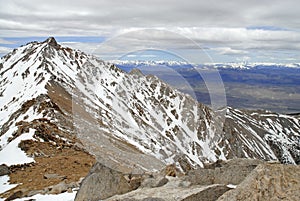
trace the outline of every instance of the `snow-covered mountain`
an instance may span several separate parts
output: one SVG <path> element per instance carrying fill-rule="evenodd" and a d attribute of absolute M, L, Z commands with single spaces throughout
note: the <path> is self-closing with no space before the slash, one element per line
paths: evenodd
<path fill-rule="evenodd" d="M 300 68 L 300 64 L 298 63 L 279 63 L 261 62 L 255 62 L 251 63 L 245 62 L 238 63 L 233 62 L 229 63 L 208 63 L 203 65 L 205 66 L 217 68 L 223 68 L 232 69 L 230 68 L 237 69 L 252 69 L 264 67 L 269 68 Z"/>
<path fill-rule="evenodd" d="M 16 164 L 34 162 L 37 156 L 28 152 L 28 146 L 20 146 L 24 140 L 32 140 L 39 143 L 48 142 L 59 148 L 66 146 L 73 146 L 82 147 L 102 162 L 111 167 L 125 171 L 149 171 L 160 168 L 166 163 L 176 163 L 182 170 L 187 170 L 195 166 L 202 166 L 205 162 L 238 157 L 255 158 L 266 160 L 279 160 L 285 163 L 300 164 L 300 117 L 283 115 L 262 111 L 243 111 L 231 108 L 223 108 L 218 111 L 214 111 L 185 94 L 178 91 L 154 76 L 149 75 L 145 76 L 138 70 L 133 70 L 129 73 L 124 72 L 112 64 L 102 61 L 91 55 L 59 45 L 54 38 L 50 38 L 43 42 L 32 42 L 15 50 L 0 59 L 0 140 L 1 145 L 0 158 L 0 164 L 14 165 Z M 225 117 L 221 115 L 226 112 Z M 7 156 L 13 153 L 11 157 Z"/>
<path fill-rule="evenodd" d="M 111 63 L 123 65 L 141 65 L 148 66 L 161 65 L 174 66 L 191 65 L 187 62 L 183 61 L 169 61 L 159 60 L 155 61 L 149 60 L 110 60 L 109 62 Z"/>

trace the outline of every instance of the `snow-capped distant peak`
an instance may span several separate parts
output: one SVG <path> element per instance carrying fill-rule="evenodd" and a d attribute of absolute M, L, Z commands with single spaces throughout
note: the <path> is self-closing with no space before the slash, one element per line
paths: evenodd
<path fill-rule="evenodd" d="M 190 63 L 183 61 L 166 61 L 162 60 L 158 61 L 154 61 L 134 60 L 112 60 L 108 62 L 118 65 L 137 66 L 135 67 L 148 66 L 159 66 L 163 65 L 171 67 L 181 67 L 179 66 L 184 67 L 188 66 L 193 67 L 217 68 L 238 69 L 244 69 L 242 70 L 252 69 L 258 67 L 265 67 L 296 68 L 300 68 L 300 64 L 298 63 L 280 63 L 260 62 L 262 63 L 256 62 L 252 63 L 244 62 L 240 62 L 218 63 L 210 63 L 198 64 Z"/>
<path fill-rule="evenodd" d="M 155 66 L 160 65 L 173 66 L 188 65 L 192 65 L 187 62 L 183 61 L 178 61 L 160 60 L 156 61 L 148 60 L 111 60 L 108 62 L 118 65 L 144 65 Z"/>

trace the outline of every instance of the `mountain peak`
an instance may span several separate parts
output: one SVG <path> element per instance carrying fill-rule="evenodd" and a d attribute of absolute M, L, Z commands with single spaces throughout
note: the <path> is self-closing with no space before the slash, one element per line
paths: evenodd
<path fill-rule="evenodd" d="M 144 75 L 141 71 L 141 70 L 137 68 L 134 68 L 128 73 L 132 75 L 137 75 L 139 77 L 143 77 Z"/>
<path fill-rule="evenodd" d="M 59 45 L 55 39 L 54 37 L 49 37 L 48 39 L 44 41 L 46 43 L 53 47 L 59 47 Z"/>

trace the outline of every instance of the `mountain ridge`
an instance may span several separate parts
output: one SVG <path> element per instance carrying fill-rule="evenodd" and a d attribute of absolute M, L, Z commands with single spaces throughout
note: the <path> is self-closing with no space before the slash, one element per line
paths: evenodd
<path fill-rule="evenodd" d="M 164 165 L 173 163 L 184 172 L 197 167 L 203 167 L 205 163 L 233 158 L 255 158 L 265 160 L 278 160 L 283 163 L 300 164 L 300 120 L 295 117 L 267 112 L 260 112 L 242 111 L 228 107 L 220 111 L 214 111 L 203 104 L 199 103 L 191 97 L 174 89 L 156 77 L 149 75 L 145 76 L 137 71 L 128 74 L 111 64 L 98 59 L 94 56 L 75 50 L 58 45 L 53 37 L 43 42 L 33 42 L 19 48 L 1 58 L 0 104 L 1 146 L 0 154 L 15 144 L 19 145 L 23 141 L 31 140 L 37 143 L 49 142 L 62 149 L 70 147 L 88 152 L 105 165 L 123 172 L 129 173 L 151 171 L 161 169 Z M 16 153 L 31 161 L 36 157 L 25 155 L 19 148 L 15 146 Z M 9 164 L 3 156 L 0 162 L 9 165 L 19 164 L 17 160 Z M 226 112 L 226 116 L 220 116 L 221 111 Z"/>
<path fill-rule="evenodd" d="M 51 77 L 46 77 L 50 75 L 47 75 L 47 74 L 38 80 L 37 81 L 36 79 L 37 83 L 42 83 L 42 80 L 46 80 L 45 82 L 46 84 L 46 81 L 54 78 L 54 79 L 60 76 L 64 78 L 63 83 L 72 83 L 76 82 L 74 78 L 76 77 L 76 73 L 77 73 L 82 69 L 84 69 L 79 65 L 82 64 L 84 68 L 87 68 L 87 71 L 92 71 L 93 65 L 93 63 L 89 61 L 87 62 L 82 59 L 87 60 L 88 57 L 95 59 L 94 57 L 88 56 L 83 53 L 79 52 L 73 52 L 73 56 L 70 52 L 69 57 L 73 59 L 74 59 L 74 61 L 64 62 L 59 61 L 58 59 L 54 59 L 53 53 L 54 55 L 57 54 L 59 55 L 57 56 L 61 56 L 63 60 L 67 61 L 67 59 L 63 57 L 65 57 L 68 53 L 67 54 L 68 51 L 72 52 L 72 50 L 68 48 L 63 48 L 58 51 L 62 51 L 59 54 L 52 51 L 50 47 L 52 47 L 57 50 L 57 49 L 61 48 L 61 46 L 57 44 L 54 38 L 51 37 L 41 44 L 43 44 L 41 49 L 45 48 L 43 52 L 42 50 L 43 56 L 47 60 L 42 62 L 42 65 L 45 65 L 45 70 L 50 70 L 51 69 L 51 65 L 55 65 L 59 68 L 55 71 L 51 72 Z M 111 80 L 115 79 L 110 84 L 106 83 L 105 84 L 104 88 L 109 92 L 107 93 L 111 93 L 115 88 L 112 83 L 115 82 L 115 85 L 124 81 L 122 77 L 126 77 L 128 76 L 118 69 L 111 64 L 105 64 L 105 62 L 101 61 L 97 64 L 104 65 L 110 65 L 110 70 L 108 71 L 115 71 L 115 75 L 111 78 Z M 108 76 L 107 72 L 100 72 L 102 69 L 95 67 L 94 68 L 95 70 L 93 75 L 91 75 L 85 74 L 87 79 L 93 80 L 95 76 L 96 80 L 101 78 L 100 77 L 101 75 L 104 79 L 100 81 L 104 82 L 109 79 L 103 77 Z M 160 86 L 161 81 L 158 79 L 150 76 L 146 76 L 146 81 L 144 77 L 137 76 L 141 78 L 138 79 L 144 79 L 140 82 L 152 82 L 153 89 L 155 86 L 153 83 L 157 82 Z M 166 88 L 164 87 L 168 85 L 162 84 L 163 89 L 167 89 L 168 91 L 172 91 L 172 89 L 168 87 Z M 26 69 L 21 76 L 25 78 L 26 73 L 24 73 L 30 69 Z M 181 94 L 182 98 L 181 99 L 185 99 L 184 94 L 178 93 L 180 92 L 175 92 L 175 94 Z M 131 96 L 135 96 L 137 95 L 136 91 L 132 91 L 132 92 Z M 155 95 L 153 91 L 152 90 L 152 95 L 157 96 L 158 99 L 161 98 L 160 95 Z M 102 103 L 102 107 L 104 107 L 106 111 L 110 107 L 106 107 L 105 103 L 104 105 L 103 105 Z M 200 106 L 202 107 L 206 110 L 210 112 L 209 108 L 205 109 L 207 107 L 206 106 Z M 143 94 L 140 94 L 145 101 L 146 99 Z M 50 58 L 51 62 L 47 61 L 48 57 Z M 59 65 L 64 66 L 63 70 Z M 230 109 L 227 111 L 233 110 L 234 112 L 234 109 L 229 108 Z M 135 83 L 140 86 L 141 83 Z M 96 94 L 90 94 L 91 97 Z M 12 67 L 16 64 L 14 63 L 13 62 Z M 117 76 L 121 74 L 121 78 Z M 193 102 L 193 104 L 197 104 L 199 103 Z M 136 108 L 132 108 L 138 110 L 134 112 L 136 112 L 139 110 Z M 175 117 L 172 121 L 176 121 Z M 22 57 L 22 58 L 24 62 L 24 57 Z M 60 78 L 56 79 L 60 81 Z M 169 98 L 166 95 L 165 98 Z M 95 98 L 101 99 L 101 98 L 97 97 Z M 102 102 L 104 99 L 102 96 Z M 179 112 L 177 111 L 173 111 L 177 113 Z M 33 43 L 31 44 L 35 44 L 37 43 Z M 27 56 L 25 55 L 25 57 L 29 57 Z M 149 85 L 145 85 L 143 86 L 147 86 Z M 171 101 L 167 100 L 167 102 Z M 179 115 L 181 114 L 177 114 L 177 116 Z M 35 51 L 36 49 L 32 50 Z M 173 116 L 175 115 L 170 114 Z M 16 61 L 17 62 L 21 60 Z M 52 69 L 54 69 L 53 66 Z M 127 90 L 130 91 L 130 89 Z M 143 117 L 142 114 L 141 117 Z M 78 55 L 81 54 L 80 56 Z M 150 93 L 149 91 L 148 94 Z"/>
<path fill-rule="evenodd" d="M 172 67 L 176 66 L 184 68 L 188 67 L 205 68 L 215 68 L 219 69 L 224 68 L 228 68 L 245 70 L 250 69 L 264 67 L 285 68 L 300 68 L 300 64 L 298 63 L 281 63 L 259 62 L 235 62 L 213 63 L 190 63 L 186 61 L 182 61 L 162 60 L 153 61 L 145 60 L 111 60 L 110 62 L 115 64 L 118 65 L 127 65 L 142 66 L 149 65 L 147 66 L 163 65 Z"/>

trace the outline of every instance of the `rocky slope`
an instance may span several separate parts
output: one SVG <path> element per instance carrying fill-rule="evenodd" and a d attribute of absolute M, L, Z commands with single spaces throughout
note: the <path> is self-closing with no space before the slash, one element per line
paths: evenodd
<path fill-rule="evenodd" d="M 117 171 L 134 174 L 151 171 L 159 170 L 167 164 L 174 164 L 183 171 L 187 171 L 195 167 L 203 167 L 205 162 L 238 157 L 245 158 L 254 158 L 266 160 L 278 160 L 284 163 L 300 164 L 300 126 L 299 119 L 295 116 L 281 115 L 263 111 L 250 112 L 228 108 L 224 108 L 219 111 L 214 111 L 185 94 L 173 89 L 156 77 L 151 75 L 145 76 L 136 69 L 128 74 L 119 69 L 112 64 L 99 60 L 95 57 L 57 44 L 54 38 L 50 38 L 43 42 L 32 42 L 15 50 L 0 59 L 0 143 L 1 147 L 0 156 L 0 164 L 7 164 L 13 171 L 16 164 L 30 164 L 35 167 L 42 162 L 38 161 L 42 157 L 46 164 L 50 162 L 50 158 L 58 156 L 74 158 L 74 164 L 69 165 L 75 168 L 87 167 L 77 176 L 70 172 L 62 173 L 70 179 L 66 183 L 78 182 L 80 177 L 84 177 L 88 170 L 94 162 L 93 156 L 104 165 Z M 6 197 L 20 191 L 22 196 L 39 192 L 47 192 L 44 186 L 37 189 L 25 190 L 15 189 L 1 195 Z M 19 171 L 32 170 L 30 165 L 21 166 Z M 43 172 L 54 174 L 59 170 L 51 169 Z M 61 183 L 59 179 L 50 185 L 55 185 Z M 15 183 L 25 183 L 16 179 Z M 80 160 L 75 159 L 76 153 Z M 225 120 L 223 116 L 224 112 L 226 112 Z"/>
<path fill-rule="evenodd" d="M 9 176 L 3 176 L 1 182 L 1 189 L 0 196 L 8 198 L 10 200 L 20 197 L 29 196 L 36 194 L 53 193 L 60 193 L 78 187 L 80 179 L 86 176 L 95 161 L 94 157 L 83 149 L 74 132 L 71 109 L 71 96 L 61 85 L 63 82 L 58 83 L 54 81 L 54 77 L 61 73 L 58 69 L 54 70 L 49 63 L 54 56 L 57 47 L 59 47 L 53 39 L 51 37 L 43 43 L 33 42 L 19 48 L 2 58 L 0 64 L 0 147 L 0 163 L 9 166 Z M 65 47 L 64 51 L 71 51 Z M 51 179 L 46 175 L 52 175 Z"/>

